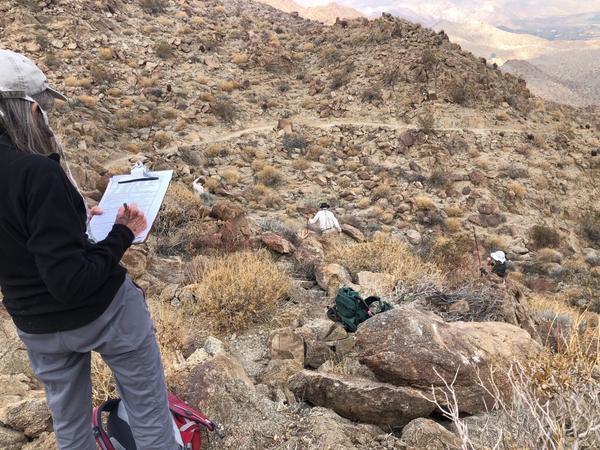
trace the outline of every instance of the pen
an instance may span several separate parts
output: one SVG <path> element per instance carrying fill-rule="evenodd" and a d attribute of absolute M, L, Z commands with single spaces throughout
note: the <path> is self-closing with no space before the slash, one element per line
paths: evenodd
<path fill-rule="evenodd" d="M 128 207 L 127 203 L 123 203 L 123 205 L 125 213 L 129 212 L 128 211 Z"/>
<path fill-rule="evenodd" d="M 143 177 L 145 178 L 140 178 L 128 180 L 119 181 L 118 184 L 124 184 L 136 182 L 141 181 L 152 181 L 159 180 L 159 177 Z"/>

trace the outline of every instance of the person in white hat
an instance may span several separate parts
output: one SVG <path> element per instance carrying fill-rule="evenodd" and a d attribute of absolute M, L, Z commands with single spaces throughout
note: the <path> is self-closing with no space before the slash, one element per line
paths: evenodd
<path fill-rule="evenodd" d="M 91 351 L 97 351 L 112 370 L 132 424 L 133 434 L 139 450 L 174 450 L 182 448 L 176 441 L 169 409 L 162 364 L 150 317 L 144 297 L 119 263 L 136 236 L 146 228 L 146 217 L 134 204 L 119 211 L 113 229 L 104 241 L 91 244 L 86 235 L 87 213 L 85 203 L 65 163 L 63 151 L 50 126 L 46 111 L 51 109 L 55 99 L 66 100 L 64 96 L 49 86 L 47 78 L 31 60 L 12 51 L 0 49 L 0 202 L 0 284 L 3 295 L 2 303 L 14 321 L 19 336 L 27 348 L 32 369 L 44 385 L 59 450 L 96 450 L 92 426 Z"/>
<path fill-rule="evenodd" d="M 500 277 L 501 278 L 506 278 L 508 271 L 508 261 L 505 252 L 500 250 L 490 254 L 490 255 L 487 259 L 487 263 L 490 268 L 491 272 Z"/>

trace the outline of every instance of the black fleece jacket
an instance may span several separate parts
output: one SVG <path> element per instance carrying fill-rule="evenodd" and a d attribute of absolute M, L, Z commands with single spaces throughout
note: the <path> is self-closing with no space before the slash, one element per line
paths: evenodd
<path fill-rule="evenodd" d="M 4 297 L 3 303 L 18 328 L 26 333 L 37 334 L 76 329 L 93 321 L 105 311 L 125 279 L 126 271 L 119 263 L 124 253 L 132 244 L 134 237 L 132 232 L 124 225 L 115 225 L 106 239 L 96 244 L 89 243 L 86 233 L 86 213 L 83 200 L 62 169 L 57 154 L 50 157 L 20 152 L 6 135 L 0 134 L 0 285 Z"/>

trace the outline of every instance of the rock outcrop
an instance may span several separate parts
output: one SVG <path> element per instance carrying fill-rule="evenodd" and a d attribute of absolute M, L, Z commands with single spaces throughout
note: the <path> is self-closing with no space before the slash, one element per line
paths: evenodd
<path fill-rule="evenodd" d="M 531 339 L 527 332 L 513 325 L 497 322 L 471 323 L 461 322 L 447 323 L 433 313 L 425 312 L 408 307 L 400 307 L 370 319 L 360 327 L 356 335 L 360 362 L 370 368 L 380 381 L 400 386 L 408 386 L 430 392 L 432 386 L 443 391 L 445 382 L 452 383 L 456 393 L 460 410 L 470 414 L 484 411 L 493 404 L 493 400 L 481 383 L 490 389 L 491 378 L 505 398 L 510 397 L 511 387 L 507 374 L 512 365 L 520 361 L 527 361 L 535 358 L 541 353 L 541 346 Z"/>
<path fill-rule="evenodd" d="M 375 382 L 371 380 L 332 374 L 304 371 L 290 378 L 289 385 L 290 389 L 301 399 L 315 405 L 327 407 L 344 417 L 361 422 L 375 424 L 383 427 L 400 428 L 416 418 L 429 415 L 435 408 L 434 404 L 423 396 L 421 391 L 406 387 L 395 386 L 390 384 Z"/>

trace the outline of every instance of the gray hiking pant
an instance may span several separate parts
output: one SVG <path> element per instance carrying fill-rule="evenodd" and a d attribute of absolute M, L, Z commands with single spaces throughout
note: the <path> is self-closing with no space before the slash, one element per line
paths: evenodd
<path fill-rule="evenodd" d="M 171 416 L 168 407 L 167 393 L 162 364 L 149 313 L 142 293 L 128 277 L 105 312 L 93 322 L 75 330 L 46 334 L 29 334 L 19 331 L 19 336 L 26 345 L 33 370 L 44 385 L 48 404 L 52 413 L 54 429 L 60 450 L 96 450 L 95 440 L 92 434 L 92 418 L 91 351 L 98 352 L 113 372 L 117 386 L 127 412 L 138 450 L 175 450 L 181 448 L 176 442 Z"/>

